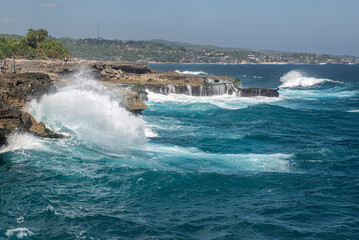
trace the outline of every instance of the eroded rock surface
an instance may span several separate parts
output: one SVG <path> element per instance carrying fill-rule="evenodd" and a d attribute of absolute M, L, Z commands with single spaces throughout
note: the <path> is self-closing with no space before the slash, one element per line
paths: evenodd
<path fill-rule="evenodd" d="M 32 115 L 24 111 L 23 108 L 27 102 L 35 98 L 39 97 L 46 92 L 53 90 L 53 83 L 47 74 L 41 73 L 2 73 L 0 76 L 0 145 L 4 144 L 7 136 L 16 130 L 30 132 L 42 137 L 53 138 L 60 138 L 65 137 L 61 134 L 55 133 L 46 127 L 44 123 L 36 121 Z"/>

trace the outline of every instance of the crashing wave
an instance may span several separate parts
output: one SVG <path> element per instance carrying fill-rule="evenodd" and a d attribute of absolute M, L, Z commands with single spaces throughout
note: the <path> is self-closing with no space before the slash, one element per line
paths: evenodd
<path fill-rule="evenodd" d="M 102 146 L 121 148 L 126 148 L 146 142 L 146 128 L 144 120 L 140 117 L 135 116 L 119 105 L 119 98 L 112 92 L 87 76 L 79 74 L 75 76 L 74 81 L 70 85 L 60 88 L 56 93 L 45 95 L 38 101 L 34 100 L 27 106 L 27 110 L 39 121 L 45 122 L 48 126 L 57 131 L 68 132 L 72 134 L 77 139 L 84 139 L 87 143 Z"/>
<path fill-rule="evenodd" d="M 325 82 L 331 82 L 340 83 L 339 81 L 335 81 L 330 79 L 321 78 L 307 77 L 298 71 L 294 70 L 293 70 L 281 76 L 280 81 L 283 83 L 278 87 L 281 88 L 288 88 L 307 87 L 311 87 L 318 84 Z"/>
<path fill-rule="evenodd" d="M 207 75 L 209 74 L 203 71 L 184 71 L 176 70 L 174 71 L 181 74 L 196 75 Z"/>

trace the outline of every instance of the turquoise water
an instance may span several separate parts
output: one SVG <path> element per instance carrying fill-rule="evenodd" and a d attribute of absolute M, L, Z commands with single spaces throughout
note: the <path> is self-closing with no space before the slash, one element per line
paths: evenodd
<path fill-rule="evenodd" d="M 229 96 L 201 97 L 149 94 L 148 110 L 144 111 L 142 117 L 133 116 L 119 106 L 117 92 L 103 88 L 84 72 L 71 77 L 70 85 L 29 104 L 27 108 L 37 119 L 44 122 L 53 129 L 68 134 L 70 139 L 48 140 L 21 133 L 13 134 L 8 145 L 0 149 L 0 238 L 23 239 L 359 239 L 359 66 L 331 65 L 203 65 L 151 64 L 153 69 L 185 71 L 195 74 L 204 73 L 242 78 L 243 87 L 280 87 L 280 98 L 241 98 Z"/>

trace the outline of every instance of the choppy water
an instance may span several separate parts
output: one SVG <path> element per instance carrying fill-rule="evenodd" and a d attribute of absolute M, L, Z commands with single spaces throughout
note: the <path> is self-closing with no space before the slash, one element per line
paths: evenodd
<path fill-rule="evenodd" d="M 9 145 L 0 149 L 0 238 L 47 239 L 275 239 L 359 239 L 359 66 L 329 65 L 320 66 L 300 65 L 201 65 L 152 64 L 151 68 L 199 74 L 207 73 L 241 78 L 245 87 L 282 87 L 279 98 L 239 98 L 231 96 L 201 97 L 149 94 L 148 110 L 140 117 L 133 116 L 119 106 L 116 94 L 102 87 L 84 73 L 73 76 L 72 84 L 29 104 L 28 109 L 36 118 L 55 130 L 69 134 L 72 138 L 60 140 L 46 140 L 27 134 L 13 134 Z"/>

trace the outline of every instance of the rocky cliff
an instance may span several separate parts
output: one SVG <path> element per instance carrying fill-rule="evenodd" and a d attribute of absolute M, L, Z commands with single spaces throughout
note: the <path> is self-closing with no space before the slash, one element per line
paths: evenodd
<path fill-rule="evenodd" d="M 43 94 L 53 89 L 53 84 L 48 75 L 43 73 L 2 73 L 0 76 L 0 145 L 4 144 L 7 136 L 16 130 L 21 131 L 27 131 L 42 137 L 53 138 L 61 138 L 65 136 L 54 132 L 47 128 L 43 122 L 38 123 L 32 116 L 32 115 L 24 111 L 23 108 L 27 102 L 34 98 L 38 98 Z"/>

